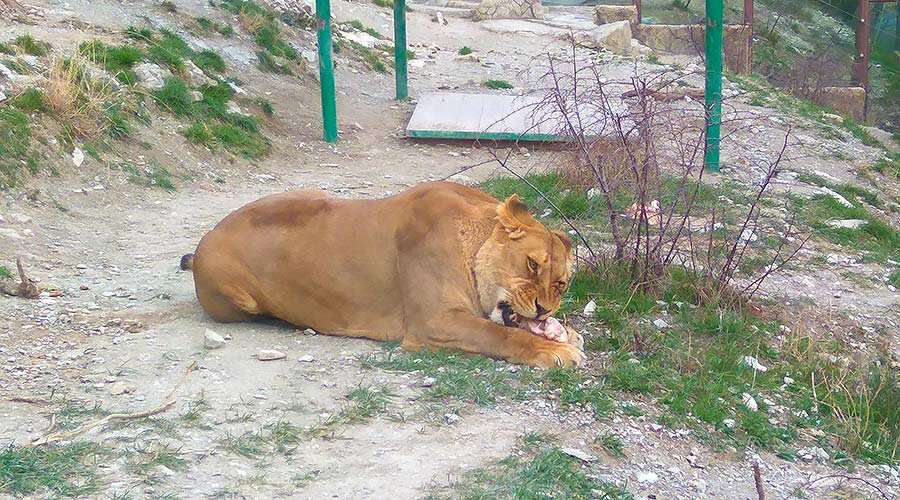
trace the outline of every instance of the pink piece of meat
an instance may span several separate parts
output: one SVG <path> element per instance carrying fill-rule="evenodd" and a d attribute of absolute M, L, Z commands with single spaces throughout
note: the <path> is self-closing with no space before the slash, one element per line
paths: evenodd
<path fill-rule="evenodd" d="M 544 321 L 527 319 L 523 326 L 529 331 L 534 334 L 545 338 L 549 340 L 564 343 L 568 342 L 568 333 L 566 329 L 556 318 L 551 317 Z"/>

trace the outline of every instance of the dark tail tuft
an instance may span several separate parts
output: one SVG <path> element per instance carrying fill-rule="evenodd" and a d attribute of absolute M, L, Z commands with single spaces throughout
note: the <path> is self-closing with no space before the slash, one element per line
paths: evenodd
<path fill-rule="evenodd" d="M 181 270 L 188 270 L 192 269 L 193 265 L 194 253 L 188 253 L 181 257 L 180 266 Z"/>

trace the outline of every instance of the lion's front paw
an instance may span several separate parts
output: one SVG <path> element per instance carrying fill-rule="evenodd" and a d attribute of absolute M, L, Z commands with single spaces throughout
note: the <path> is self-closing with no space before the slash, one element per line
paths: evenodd
<path fill-rule="evenodd" d="M 584 363 L 585 355 L 581 348 L 569 343 L 547 342 L 547 345 L 538 349 L 532 359 L 530 364 L 543 369 L 549 369 L 554 367 L 575 368 Z"/>
<path fill-rule="evenodd" d="M 583 336 L 574 329 L 568 326 L 565 326 L 568 336 L 567 343 L 576 347 L 583 352 L 584 349 L 584 340 Z"/>

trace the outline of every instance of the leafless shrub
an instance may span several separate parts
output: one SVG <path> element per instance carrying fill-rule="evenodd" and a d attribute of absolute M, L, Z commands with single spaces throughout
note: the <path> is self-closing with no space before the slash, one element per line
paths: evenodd
<path fill-rule="evenodd" d="M 534 127 L 550 128 L 567 139 L 569 150 L 558 166 L 561 176 L 574 185 L 589 189 L 589 196 L 599 201 L 600 213 L 589 214 L 602 219 L 608 234 L 590 238 L 578 233 L 591 265 L 598 267 L 611 264 L 626 265 L 637 287 L 655 287 L 674 266 L 682 267 L 705 284 L 701 301 L 712 303 L 728 298 L 753 296 L 767 276 L 783 267 L 805 243 L 805 238 L 794 238 L 794 221 L 765 216 L 763 201 L 778 172 L 791 136 L 789 129 L 775 158 L 757 159 L 754 168 L 760 173 L 745 205 L 735 204 L 727 208 L 697 204 L 698 193 L 703 189 L 707 113 L 681 75 L 665 72 L 635 76 L 619 81 L 608 81 L 594 61 L 577 61 L 574 47 L 568 60 L 546 55 L 538 65 L 544 83 L 543 98 L 529 107 Z M 737 277 L 751 249 L 768 255 L 768 262 L 755 275 Z M 747 117 L 734 110 L 722 122 L 723 140 L 746 126 Z M 510 173 L 509 157 L 495 154 L 495 161 Z M 609 238 L 610 251 L 599 252 L 598 241 Z M 567 224 L 574 229 L 578 224 L 566 218 Z"/>

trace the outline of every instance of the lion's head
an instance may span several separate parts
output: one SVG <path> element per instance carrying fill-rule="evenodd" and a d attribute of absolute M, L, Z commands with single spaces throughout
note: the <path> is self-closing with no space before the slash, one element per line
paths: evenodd
<path fill-rule="evenodd" d="M 555 313 L 559 309 L 562 297 L 567 288 L 572 266 L 572 242 L 565 233 L 548 229 L 530 215 L 527 207 L 515 194 L 497 206 L 496 213 L 497 224 L 489 240 L 479 253 L 476 264 L 479 292 L 485 312 L 496 321 L 501 321 L 508 326 L 537 326 Z"/>

